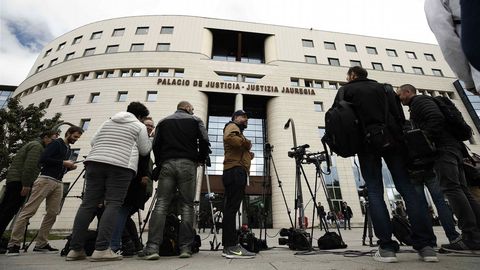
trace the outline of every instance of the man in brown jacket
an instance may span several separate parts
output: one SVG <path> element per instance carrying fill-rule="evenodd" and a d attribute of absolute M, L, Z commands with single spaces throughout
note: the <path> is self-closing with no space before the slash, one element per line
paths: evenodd
<path fill-rule="evenodd" d="M 235 223 L 235 217 L 237 212 L 244 197 L 246 185 L 252 159 L 254 158 L 254 154 L 250 150 L 252 146 L 251 141 L 245 138 L 242 131 L 247 128 L 248 120 L 247 115 L 244 110 L 239 110 L 234 113 L 230 122 L 225 125 L 223 138 L 225 155 L 224 162 L 224 169 L 222 178 L 224 187 L 224 210 L 222 242 L 224 247 L 222 256 L 230 259 L 239 258 L 254 258 L 255 254 L 248 251 L 238 244 L 238 240 Z"/>

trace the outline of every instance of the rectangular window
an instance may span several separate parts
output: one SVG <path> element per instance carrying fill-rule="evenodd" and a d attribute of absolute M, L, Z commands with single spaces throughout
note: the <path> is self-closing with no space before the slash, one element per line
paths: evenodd
<path fill-rule="evenodd" d="M 383 70 L 383 65 L 380 63 L 372 62 L 372 65 L 373 69 L 378 70 Z"/>
<path fill-rule="evenodd" d="M 444 76 L 442 71 L 439 69 L 432 69 L 433 75 L 437 76 L 442 77 Z"/>
<path fill-rule="evenodd" d="M 141 74 L 141 70 L 132 70 L 132 77 L 139 77 Z"/>
<path fill-rule="evenodd" d="M 156 49 L 156 51 L 169 51 L 170 49 L 170 43 L 158 43 Z"/>
<path fill-rule="evenodd" d="M 304 80 L 304 86 L 307 87 L 313 88 L 313 80 L 305 79 Z"/>
<path fill-rule="evenodd" d="M 83 37 L 84 36 L 79 36 L 75 38 L 74 39 L 72 43 L 73 44 L 71 45 L 76 44 L 80 43 Z"/>
<path fill-rule="evenodd" d="M 157 100 L 157 91 L 148 91 L 147 94 L 146 101 L 151 102 L 153 102 Z"/>
<path fill-rule="evenodd" d="M 387 55 L 391 57 L 398 57 L 396 50 L 392 49 L 386 49 Z"/>
<path fill-rule="evenodd" d="M 350 60 L 350 66 L 352 67 L 357 66 L 361 67 L 362 65 L 361 66 L 361 61 L 355 60 Z"/>
<path fill-rule="evenodd" d="M 415 52 L 407 51 L 406 52 L 407 58 L 412 59 L 417 59 Z"/>
<path fill-rule="evenodd" d="M 121 77 L 129 77 L 130 75 L 130 71 L 128 70 L 121 70 L 120 73 Z"/>
<path fill-rule="evenodd" d="M 95 72 L 95 78 L 98 79 L 102 78 L 103 76 L 103 71 L 98 71 L 100 72 Z"/>
<path fill-rule="evenodd" d="M 227 81 L 234 82 L 238 81 L 238 75 L 236 74 L 231 74 L 217 73 L 217 74 L 223 81 Z"/>
<path fill-rule="evenodd" d="M 135 34 L 138 35 L 147 35 L 148 33 L 149 27 L 137 27 Z"/>
<path fill-rule="evenodd" d="M 65 61 L 71 60 L 73 58 L 74 54 L 74 52 L 66 54 L 65 59 Z"/>
<path fill-rule="evenodd" d="M 58 58 L 54 58 L 56 59 L 52 59 L 50 62 L 49 66 L 53 66 L 53 65 L 57 64 L 58 60 Z"/>
<path fill-rule="evenodd" d="M 321 81 L 315 80 L 313 84 L 313 87 L 316 88 L 323 88 L 323 82 Z"/>
<path fill-rule="evenodd" d="M 50 54 L 52 51 L 52 49 L 50 49 L 45 52 L 44 57 L 47 57 L 49 54 L 50 56 Z"/>
<path fill-rule="evenodd" d="M 174 72 L 174 77 L 176 77 L 180 78 L 184 77 L 184 70 L 182 69 L 175 69 Z"/>
<path fill-rule="evenodd" d="M 415 74 L 422 75 L 424 74 L 423 69 L 420 67 L 412 67 L 413 70 Z"/>
<path fill-rule="evenodd" d="M 130 51 L 134 52 L 139 51 L 143 51 L 144 45 L 143 43 L 135 43 L 137 44 L 132 44 L 130 50 Z"/>
<path fill-rule="evenodd" d="M 339 87 L 338 88 L 338 84 L 339 83 L 335 82 L 330 81 L 328 87 L 330 89 L 338 89 Z"/>
<path fill-rule="evenodd" d="M 157 75 L 157 70 L 155 69 L 148 69 L 147 72 L 147 76 L 152 77 L 158 76 Z"/>
<path fill-rule="evenodd" d="M 70 105 L 72 104 L 74 99 L 74 95 L 68 95 L 67 97 L 66 95 L 65 102 L 64 104 L 66 105 Z"/>
<path fill-rule="evenodd" d="M 367 45 L 366 49 L 368 54 L 372 54 L 377 55 L 378 53 L 376 48 L 374 47 L 368 47 Z"/>
<path fill-rule="evenodd" d="M 57 48 L 57 51 L 61 50 L 65 47 L 66 43 L 67 42 L 62 42 L 64 43 L 59 44 Z"/>
<path fill-rule="evenodd" d="M 303 47 L 308 47 L 313 48 L 314 46 L 313 40 L 303 39 L 302 38 L 302 43 Z"/>
<path fill-rule="evenodd" d="M 167 77 L 171 75 L 169 75 L 169 70 L 167 69 L 160 69 L 159 74 L 159 76 L 163 77 Z"/>
<path fill-rule="evenodd" d="M 299 86 L 299 79 L 297 78 L 291 78 L 291 84 L 289 85 L 294 86 Z"/>
<path fill-rule="evenodd" d="M 111 71 L 107 71 L 106 74 L 106 78 L 113 78 L 114 76 L 114 72 L 112 69 Z"/>
<path fill-rule="evenodd" d="M 313 56 L 305 55 L 305 59 L 306 63 L 315 64 L 317 64 L 317 61 L 316 56 Z"/>
<path fill-rule="evenodd" d="M 324 42 L 324 45 L 325 49 L 330 50 L 336 50 L 336 47 L 334 42 Z"/>
<path fill-rule="evenodd" d="M 90 98 L 90 103 L 98 103 L 100 98 L 100 93 L 96 92 L 98 93 L 91 93 Z"/>
<path fill-rule="evenodd" d="M 80 123 L 80 127 L 85 131 L 88 130 L 89 125 L 91 121 L 91 119 L 81 119 Z"/>
<path fill-rule="evenodd" d="M 100 39 L 102 35 L 103 32 L 101 31 L 96 32 L 92 33 L 91 38 L 89 39 L 93 40 L 96 39 Z"/>
<path fill-rule="evenodd" d="M 109 54 L 110 53 L 114 53 L 118 52 L 119 49 L 119 45 L 110 45 L 108 46 L 107 47 L 105 53 Z"/>
<path fill-rule="evenodd" d="M 119 91 L 117 97 L 117 101 L 120 102 L 125 102 L 127 100 L 128 92 L 126 91 Z"/>
<path fill-rule="evenodd" d="M 346 50 L 349 52 L 357 52 L 357 49 L 355 45 L 351 44 L 345 44 Z"/>
<path fill-rule="evenodd" d="M 85 49 L 83 56 L 89 56 L 94 54 L 95 52 L 95 48 L 87 48 L 89 49 Z"/>
<path fill-rule="evenodd" d="M 394 65 L 396 64 L 392 65 L 393 69 L 395 72 L 404 73 L 404 70 L 402 65 Z"/>
<path fill-rule="evenodd" d="M 340 66 L 340 63 L 338 58 L 328 58 L 329 65 L 336 66 Z"/>
<path fill-rule="evenodd" d="M 424 54 L 427 61 L 436 61 L 436 60 L 433 54 L 430 54 L 426 53 Z"/>
<path fill-rule="evenodd" d="M 318 101 L 314 101 L 314 104 L 315 112 L 323 112 L 324 110 L 323 106 L 323 102 Z"/>
<path fill-rule="evenodd" d="M 259 76 L 250 76 L 246 75 L 244 76 L 243 77 L 243 81 L 246 83 L 256 83 L 264 76 L 257 77 Z"/>
<path fill-rule="evenodd" d="M 38 65 L 36 72 L 37 72 L 41 71 L 44 67 L 44 65 L 40 65 L 39 67 Z"/>
<path fill-rule="evenodd" d="M 123 36 L 125 31 L 125 28 L 116 28 L 118 29 L 114 29 L 112 35 L 113 36 Z"/>
<path fill-rule="evenodd" d="M 161 29 L 160 34 L 173 34 L 174 27 L 172 26 L 162 26 Z"/>

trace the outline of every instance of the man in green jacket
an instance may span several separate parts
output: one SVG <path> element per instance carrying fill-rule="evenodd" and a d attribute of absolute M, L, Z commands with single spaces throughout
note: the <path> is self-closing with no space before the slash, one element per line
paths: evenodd
<path fill-rule="evenodd" d="M 38 176 L 40 171 L 39 160 L 45 146 L 57 138 L 57 133 L 51 130 L 42 133 L 39 138 L 26 144 L 18 151 L 11 164 L 8 170 L 6 180 L 6 188 L 3 201 L 0 204 L 0 236 L 3 234 L 7 226 L 23 204 L 29 193 L 33 183 Z"/>

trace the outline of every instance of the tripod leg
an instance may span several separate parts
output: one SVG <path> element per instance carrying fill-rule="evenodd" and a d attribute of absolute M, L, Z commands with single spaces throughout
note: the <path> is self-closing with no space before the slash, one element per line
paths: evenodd
<path fill-rule="evenodd" d="M 364 223 L 363 230 L 362 241 L 362 245 L 364 246 L 366 245 L 365 242 L 367 235 L 367 229 L 369 222 L 368 214 L 368 210 L 365 206 L 365 212 Z"/>

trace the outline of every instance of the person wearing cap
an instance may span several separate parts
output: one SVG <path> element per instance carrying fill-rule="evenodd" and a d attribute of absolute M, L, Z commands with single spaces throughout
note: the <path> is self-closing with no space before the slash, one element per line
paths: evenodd
<path fill-rule="evenodd" d="M 243 130 L 248 126 L 248 118 L 246 112 L 242 110 L 234 111 L 231 121 L 225 125 L 223 138 L 225 155 L 224 158 L 224 168 L 222 180 L 224 187 L 224 204 L 223 227 L 222 242 L 224 247 L 222 255 L 228 259 L 243 258 L 254 258 L 255 254 L 248 251 L 238 244 L 237 229 L 235 225 L 235 217 L 237 212 L 244 197 L 248 177 L 250 169 L 251 161 L 254 157 L 253 151 L 251 153 L 252 143 L 243 134 Z"/>
<path fill-rule="evenodd" d="M 2 236 L 9 223 L 19 210 L 25 201 L 30 191 L 34 181 L 38 176 L 40 169 L 38 162 L 45 147 L 55 139 L 57 138 L 57 132 L 52 130 L 43 132 L 37 139 L 27 143 L 23 146 L 20 149 L 15 156 L 7 172 L 6 181 L 6 187 L 3 200 L 0 204 L 0 237 Z"/>

